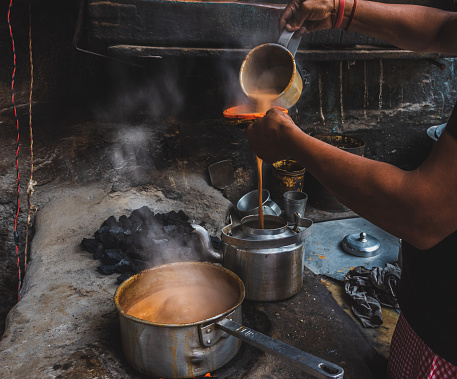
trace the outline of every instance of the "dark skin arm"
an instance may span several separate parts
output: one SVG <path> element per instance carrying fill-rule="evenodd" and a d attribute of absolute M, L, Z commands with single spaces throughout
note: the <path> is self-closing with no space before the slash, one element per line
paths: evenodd
<path fill-rule="evenodd" d="M 420 249 L 426 249 L 432 247 L 457 229 L 457 170 L 453 170 L 457 165 L 457 140 L 444 131 L 430 157 L 415 171 L 405 171 L 389 164 L 372 160 L 346 152 L 316 139 L 308 135 L 295 125 L 290 117 L 275 109 L 271 109 L 264 118 L 249 127 L 246 132 L 251 147 L 259 157 L 269 162 L 290 158 L 300 162 L 344 204 L 361 216 L 394 235 L 405 240 Z"/>
<path fill-rule="evenodd" d="M 344 204 L 361 216 L 394 235 L 407 241 L 419 249 L 431 248 L 447 236 L 457 230 L 457 140 L 445 131 L 442 135 L 428 159 L 415 171 L 405 171 L 391 165 L 354 155 L 318 140 L 308 135 L 295 125 L 290 117 L 272 108 L 264 118 L 251 125 L 246 131 L 250 146 L 258 156 L 268 162 L 272 162 L 288 158 L 298 161 L 305 167 Z M 457 14 L 418 6 L 384 4 L 358 0 L 357 10 L 350 29 L 387 41 L 400 47 L 418 51 L 431 51 L 441 53 L 457 54 L 457 39 L 450 36 L 457 36 Z M 333 8 L 333 0 L 310 0 L 302 1 L 292 0 L 284 11 L 280 21 L 281 25 L 290 24 L 291 29 L 305 28 L 301 32 L 325 29 L 331 27 L 330 13 Z M 457 124 L 457 110 L 454 110 L 448 124 Z M 347 1 L 350 13 L 352 0 Z M 346 15 L 342 27 L 347 21 Z"/>
<path fill-rule="evenodd" d="M 457 12 L 448 12 L 434 8 L 408 4 L 391 4 L 379 3 L 372 1 L 358 0 L 355 14 L 349 30 L 372 36 L 382 40 L 400 48 L 408 49 L 418 52 L 433 52 L 447 54 L 457 54 L 457 41 L 455 37 L 457 28 Z M 290 30 L 299 30 L 303 33 L 320 30 L 329 29 L 333 26 L 331 15 L 334 5 L 333 0 L 291 0 L 280 17 L 279 23 L 280 31 L 286 27 Z M 353 0 L 346 0 L 343 23 L 341 27 L 346 27 L 353 5 Z M 336 10 L 338 10 L 339 1 L 335 0 Z"/>

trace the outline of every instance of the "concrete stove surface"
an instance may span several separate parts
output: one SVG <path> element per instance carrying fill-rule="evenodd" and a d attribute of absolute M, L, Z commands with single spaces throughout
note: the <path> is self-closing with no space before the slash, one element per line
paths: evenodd
<path fill-rule="evenodd" d="M 184 209 L 194 222 L 206 221 L 212 234 L 221 227 L 231 206 L 229 201 L 197 175 L 191 179 L 187 174 L 185 185 L 179 190 L 183 178 L 174 177 L 180 196 L 174 200 L 165 197 L 163 192 L 152 186 L 144 186 L 119 192 L 94 184 L 90 185 L 55 188 L 48 203 L 39 211 L 36 222 L 36 232 L 20 301 L 9 313 L 5 333 L 0 343 L 0 376 L 7 378 L 144 378 L 125 361 L 122 351 L 118 317 L 112 300 L 117 285 L 115 275 L 104 276 L 96 271 L 97 262 L 79 246 L 82 238 L 91 236 L 110 214 L 118 217 L 144 205 L 156 212 Z M 256 303 L 245 301 L 243 305 L 243 321 L 245 325 L 284 342 L 339 365 L 345 369 L 346 378 L 375 378 L 384 376 L 386 361 L 375 350 L 356 324 L 338 305 L 316 275 L 306 269 L 303 289 L 291 299 L 270 303 Z M 241 350 L 231 362 L 211 374 L 218 378 L 304 378 L 303 373 L 275 357 L 243 343 Z M 208 208 L 195 202 L 196 193 L 211 204 Z"/>
<path fill-rule="evenodd" d="M 381 229 L 364 219 L 359 217 L 321 222 L 314 223 L 314 227 L 312 235 L 306 239 L 305 256 L 305 266 L 315 274 L 324 275 L 340 281 L 344 281 L 344 275 L 354 267 L 363 266 L 369 269 L 376 267 L 384 268 L 387 262 L 393 264 L 398 261 L 399 245 L 399 239 Z M 380 241 L 379 254 L 371 257 L 362 257 L 349 254 L 342 248 L 341 243 L 348 234 L 360 233 L 364 232 Z"/>

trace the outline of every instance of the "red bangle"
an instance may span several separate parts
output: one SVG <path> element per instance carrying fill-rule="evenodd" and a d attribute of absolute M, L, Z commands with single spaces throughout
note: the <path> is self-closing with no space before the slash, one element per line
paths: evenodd
<path fill-rule="evenodd" d="M 354 0 L 354 1 L 351 13 L 348 21 L 344 29 L 345 33 L 346 32 L 348 31 L 355 14 L 357 4 L 357 0 Z"/>
<path fill-rule="evenodd" d="M 336 22 L 334 26 L 336 29 L 340 27 L 342 23 L 344 14 L 345 2 L 345 0 L 339 0 L 339 6 L 337 18 Z"/>

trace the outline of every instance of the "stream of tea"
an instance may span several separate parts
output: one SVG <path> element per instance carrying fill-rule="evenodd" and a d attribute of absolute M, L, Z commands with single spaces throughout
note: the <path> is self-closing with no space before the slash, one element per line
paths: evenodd
<path fill-rule="evenodd" d="M 278 97 L 279 92 L 274 92 L 271 88 L 270 90 L 260 90 L 250 93 L 249 97 L 251 98 L 255 105 L 255 111 L 258 113 L 264 113 L 270 109 L 274 100 Z M 258 198 L 259 218 L 258 229 L 264 229 L 264 220 L 263 201 L 262 192 L 263 186 L 262 163 L 263 163 L 262 159 L 257 156 L 256 157 L 257 172 L 258 182 Z"/>

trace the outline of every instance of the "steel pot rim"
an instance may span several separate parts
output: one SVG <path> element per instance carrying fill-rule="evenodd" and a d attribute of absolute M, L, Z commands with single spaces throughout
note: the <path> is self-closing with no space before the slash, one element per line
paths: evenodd
<path fill-rule="evenodd" d="M 114 294 L 114 303 L 119 315 L 134 322 L 158 327 L 175 328 L 196 326 L 210 322 L 213 322 L 227 315 L 232 312 L 241 305 L 245 298 L 245 286 L 241 279 L 233 272 L 221 266 L 208 262 L 176 262 L 174 263 L 164 264 L 144 270 L 132 276 L 119 285 Z M 130 315 L 123 310 L 119 303 L 119 299 L 123 291 L 127 289 L 130 284 L 137 280 L 142 276 L 159 269 L 165 269 L 166 267 L 177 266 L 183 266 L 185 265 L 195 265 L 212 267 L 225 273 L 233 278 L 238 285 L 239 297 L 234 306 L 219 314 L 200 321 L 190 323 L 170 324 L 160 323 L 144 320 Z"/>

